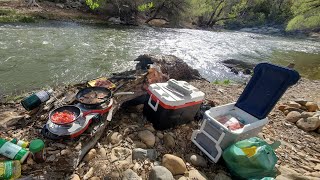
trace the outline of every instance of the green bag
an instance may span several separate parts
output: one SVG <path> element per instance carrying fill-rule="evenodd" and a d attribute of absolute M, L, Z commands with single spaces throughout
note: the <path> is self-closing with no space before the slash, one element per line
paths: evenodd
<path fill-rule="evenodd" d="M 261 179 L 265 177 L 275 177 L 276 174 L 275 165 L 278 159 L 277 158 L 274 151 L 280 144 L 279 140 L 271 144 L 267 143 L 263 140 L 254 136 L 253 138 L 246 139 L 235 143 L 224 150 L 223 154 L 223 158 L 225 161 L 227 166 L 233 175 L 239 178 L 248 179 Z"/>

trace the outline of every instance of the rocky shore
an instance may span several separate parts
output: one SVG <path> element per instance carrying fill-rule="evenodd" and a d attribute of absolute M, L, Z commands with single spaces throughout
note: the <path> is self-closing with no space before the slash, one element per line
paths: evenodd
<path fill-rule="evenodd" d="M 205 179 L 220 180 L 231 179 L 231 175 L 226 168 L 222 159 L 215 165 L 190 141 L 193 130 L 199 129 L 199 122 L 195 121 L 169 130 L 157 131 L 152 126 L 143 116 L 143 104 L 119 109 L 105 129 L 98 141 L 88 152 L 74 169 L 71 165 L 76 161 L 74 154 L 80 150 L 82 140 L 90 136 L 90 133 L 85 133 L 78 139 L 73 140 L 55 141 L 46 139 L 47 159 L 45 163 L 35 163 L 30 157 L 22 166 L 22 174 L 24 178 L 61 179 L 70 179 L 74 180 L 85 179 L 97 180 L 102 179 L 148 179 L 152 180 L 165 179 L 175 179 L 179 180 L 194 179 L 200 180 Z M 298 83 L 287 91 L 269 115 L 269 122 L 258 136 L 268 142 L 275 140 L 281 141 L 281 146 L 276 150 L 276 154 L 279 159 L 277 163 L 278 174 L 276 179 L 280 180 L 291 179 L 320 179 L 320 148 L 319 144 L 320 138 L 319 129 L 310 131 L 300 127 L 288 118 L 293 102 L 300 101 L 313 102 L 313 106 L 319 106 L 320 98 L 320 81 L 313 81 L 302 78 Z M 1 137 L 30 140 L 36 137 L 42 137 L 39 133 L 43 125 L 47 120 L 47 113 L 56 103 L 45 106 L 43 111 L 26 112 L 17 100 L 0 104 Z M 240 84 L 214 84 L 205 80 L 190 78 L 189 83 L 206 93 L 206 102 L 213 106 L 217 106 L 236 101 L 246 85 Z M 64 103 L 70 102 L 77 88 L 83 87 L 84 83 L 79 85 L 55 88 L 56 97 Z M 174 57 L 163 57 L 158 59 L 159 63 Z M 309 111 L 306 105 L 301 111 Z M 170 74 L 170 67 L 166 73 Z M 319 117 L 313 121 L 320 121 Z M 298 111 L 301 107 L 292 110 Z M 1 155 L 0 160 L 5 160 Z M 185 77 L 182 73 L 179 77 Z M 320 110 L 316 108 L 312 112 Z"/>

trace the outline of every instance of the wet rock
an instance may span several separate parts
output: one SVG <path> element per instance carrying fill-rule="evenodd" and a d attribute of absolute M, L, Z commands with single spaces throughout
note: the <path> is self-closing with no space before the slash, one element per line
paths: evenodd
<path fill-rule="evenodd" d="M 164 137 L 163 133 L 159 132 L 157 132 L 156 135 L 158 137 L 161 139 Z"/>
<path fill-rule="evenodd" d="M 288 113 L 286 117 L 286 120 L 293 123 L 297 122 L 301 117 L 301 114 L 299 112 L 295 111 L 292 111 Z"/>
<path fill-rule="evenodd" d="M 155 149 L 147 149 L 135 148 L 137 149 L 133 149 L 132 154 L 132 159 L 135 160 L 144 160 L 148 158 L 149 159 L 154 161 L 157 157 L 157 153 Z"/>
<path fill-rule="evenodd" d="M 88 162 L 93 159 L 94 159 L 97 153 L 95 149 L 91 149 L 84 158 L 84 161 Z"/>
<path fill-rule="evenodd" d="M 301 105 L 300 104 L 293 101 L 290 101 L 288 104 L 288 106 L 296 108 L 301 108 Z"/>
<path fill-rule="evenodd" d="M 162 161 L 162 165 L 165 167 L 174 175 L 184 174 L 185 173 L 187 169 L 186 170 L 186 165 L 184 161 L 179 157 L 175 156 L 171 154 L 165 154 L 163 157 Z"/>
<path fill-rule="evenodd" d="M 92 177 L 94 172 L 94 168 L 92 167 L 91 167 L 88 172 L 84 175 L 83 179 L 86 180 Z"/>
<path fill-rule="evenodd" d="M 147 145 L 139 141 L 133 141 L 133 147 L 138 148 L 146 149 L 147 147 Z"/>
<path fill-rule="evenodd" d="M 106 158 L 107 157 L 106 150 L 102 147 L 100 148 L 99 149 L 99 154 L 102 158 Z"/>
<path fill-rule="evenodd" d="M 129 169 L 128 169 L 122 173 L 122 180 L 142 180 L 142 178 L 137 175 L 133 170 Z"/>
<path fill-rule="evenodd" d="M 174 148 L 175 146 L 175 141 L 173 137 L 169 134 L 165 134 L 163 137 L 164 145 L 169 148 Z"/>
<path fill-rule="evenodd" d="M 320 125 L 320 121 L 319 117 L 310 117 L 308 118 L 302 119 L 304 118 L 302 118 L 296 122 L 297 126 L 305 131 L 312 131 L 317 129 Z"/>
<path fill-rule="evenodd" d="M 190 154 L 188 157 L 188 158 L 192 165 L 193 164 L 194 166 L 203 167 L 207 167 L 207 161 L 201 156 L 197 154 Z"/>
<path fill-rule="evenodd" d="M 110 142 L 112 144 L 116 144 L 120 142 L 123 138 L 123 136 L 118 132 L 115 132 L 111 133 L 108 137 L 108 142 Z"/>
<path fill-rule="evenodd" d="M 231 177 L 228 176 L 224 173 L 220 172 L 215 176 L 214 180 L 232 180 Z"/>
<path fill-rule="evenodd" d="M 145 131 L 141 131 L 138 133 L 138 137 L 149 147 L 153 147 L 155 143 L 155 137 L 153 133 L 148 130 L 143 130 Z"/>
<path fill-rule="evenodd" d="M 149 180 L 174 180 L 172 173 L 165 167 L 161 166 L 155 166 L 155 168 L 154 166 L 150 172 L 149 176 Z"/>
<path fill-rule="evenodd" d="M 73 174 L 72 176 L 71 174 L 70 180 L 80 180 L 80 178 L 78 174 Z"/>
<path fill-rule="evenodd" d="M 319 110 L 319 109 L 318 105 L 314 102 L 307 102 L 305 105 L 309 112 L 314 112 L 318 110 Z"/>

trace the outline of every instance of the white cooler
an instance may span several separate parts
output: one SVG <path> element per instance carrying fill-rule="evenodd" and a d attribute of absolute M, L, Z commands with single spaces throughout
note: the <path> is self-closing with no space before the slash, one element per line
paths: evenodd
<path fill-rule="evenodd" d="M 296 83 L 300 77 L 298 73 L 294 70 L 266 63 L 261 63 L 256 66 L 253 77 L 250 80 L 237 102 L 212 108 L 206 111 L 200 129 L 194 131 L 191 138 L 192 142 L 215 163 L 218 161 L 221 156 L 224 149 L 236 142 L 245 139 L 256 136 L 268 122 L 267 116 L 281 97 L 284 94 L 288 87 Z M 238 118 L 244 121 L 244 127 L 234 130 L 229 129 L 214 118 L 223 115 L 230 115 Z"/>

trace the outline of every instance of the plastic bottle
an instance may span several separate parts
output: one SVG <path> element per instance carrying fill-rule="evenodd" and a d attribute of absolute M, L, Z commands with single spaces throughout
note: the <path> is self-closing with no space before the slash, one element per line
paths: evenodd
<path fill-rule="evenodd" d="M 17 145 L 11 142 L 7 141 L 4 139 L 0 138 L 0 154 L 1 154 L 11 159 L 16 160 L 20 160 L 21 164 L 26 159 L 29 153 L 29 151 L 28 150 Z"/>
<path fill-rule="evenodd" d="M 16 138 L 13 139 L 9 142 L 11 142 L 19 146 L 24 148 L 28 148 L 29 144 L 29 142 L 27 141 L 19 140 Z"/>
<path fill-rule="evenodd" d="M 8 161 L 0 162 L 0 179 L 8 180 L 13 179 L 18 179 L 21 175 L 21 163 L 17 160 L 13 160 L 15 161 Z"/>
<path fill-rule="evenodd" d="M 43 90 L 33 94 L 31 96 L 24 98 L 21 102 L 22 106 L 27 110 L 29 111 L 34 109 L 41 105 L 41 103 L 45 102 L 45 101 L 49 100 L 50 96 L 53 92 L 53 90 L 51 89 L 47 91 L 45 91 Z"/>
<path fill-rule="evenodd" d="M 45 144 L 44 143 L 41 139 L 35 139 L 30 142 L 29 149 L 32 155 L 34 161 L 38 163 L 40 163 L 45 162 L 46 158 Z"/>

